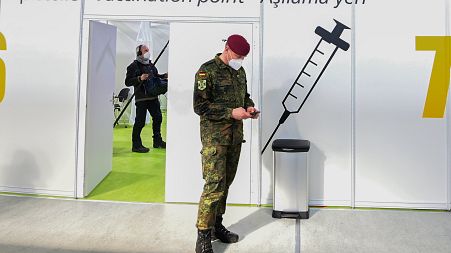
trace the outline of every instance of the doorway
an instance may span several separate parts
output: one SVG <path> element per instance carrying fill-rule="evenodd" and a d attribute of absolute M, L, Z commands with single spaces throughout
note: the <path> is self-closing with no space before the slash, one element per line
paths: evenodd
<path fill-rule="evenodd" d="M 85 155 L 83 166 L 79 166 L 77 188 L 84 187 L 84 192 L 76 195 L 89 198 L 87 199 L 141 202 L 197 202 L 202 189 L 203 183 L 201 174 L 199 124 L 199 120 L 192 110 L 192 94 L 194 82 L 194 76 L 200 65 L 210 60 L 223 50 L 227 37 L 234 33 L 240 33 L 247 37 L 254 50 L 243 64 L 247 74 L 248 88 L 255 102 L 259 105 L 259 26 L 254 23 L 200 22 L 177 21 L 169 22 L 160 21 L 153 23 L 161 28 L 166 27 L 165 38 L 171 37 L 169 49 L 157 64 L 160 73 L 169 72 L 169 86 L 167 97 L 161 97 L 162 111 L 164 116 L 162 128 L 163 139 L 167 140 L 167 150 L 152 150 L 146 154 L 131 153 L 131 134 L 134 116 L 134 108 L 130 106 L 128 111 L 111 134 L 110 145 L 110 156 L 103 159 L 112 161 L 109 169 L 107 161 L 102 165 L 90 163 L 88 149 L 98 154 L 94 147 L 89 149 L 88 145 L 96 146 L 99 140 L 90 140 L 97 137 L 88 134 L 90 125 L 88 121 L 96 120 L 94 115 L 86 114 Z M 239 169 L 235 183 L 230 193 L 230 202 L 238 204 L 248 204 L 255 202 L 259 180 L 259 151 L 259 122 L 247 122 L 245 126 L 246 142 L 243 146 Z M 137 42 L 132 47 L 130 31 L 142 25 L 142 21 L 130 21 L 108 20 L 100 22 L 117 29 L 117 47 L 115 65 L 115 95 L 124 87 L 125 69 L 135 58 L 134 52 Z M 142 138 L 145 144 L 151 147 L 152 126 L 147 125 L 143 130 Z M 161 39 L 156 42 L 153 35 L 153 59 L 158 55 L 166 39 Z M 87 69 L 81 80 L 89 80 L 91 63 L 87 60 L 82 63 L 82 70 Z M 91 178 L 91 171 L 104 171 L 103 178 Z M 90 102 L 87 94 L 86 112 L 99 101 Z M 83 45 L 92 45 L 92 37 L 84 38 Z M 85 189 L 86 184 L 92 180 L 94 188 Z M 87 82 L 86 92 L 90 91 L 89 86 L 95 84 Z M 87 52 L 83 50 L 84 57 L 90 56 Z M 127 56 L 121 59 L 121 53 Z M 164 134 L 167 128 L 167 139 Z M 122 41 L 121 34 L 126 38 Z M 111 102 L 110 109 L 113 113 Z M 84 155 L 79 152 L 79 157 Z M 103 165 L 103 170 L 98 167 Z M 114 120 L 110 120 L 112 126 Z"/>
<path fill-rule="evenodd" d="M 144 21 L 121 21 L 99 20 L 89 22 L 88 58 L 87 71 L 87 92 L 86 135 L 84 190 L 84 198 L 92 200 L 122 201 L 133 202 L 164 202 L 164 193 L 166 150 L 159 148 L 153 148 L 152 133 L 152 120 L 148 112 L 145 126 L 140 134 L 144 145 L 150 148 L 149 153 L 138 153 L 132 152 L 131 138 L 135 115 L 134 86 L 126 87 L 125 78 L 128 66 L 136 60 L 136 46 L 141 45 L 147 45 L 150 49 L 151 59 L 161 73 L 167 73 L 168 51 L 166 45 L 169 39 L 169 24 Z M 166 137 L 166 96 L 161 94 L 158 98 L 163 118 L 161 126 L 161 133 L 164 141 Z M 104 80 L 97 80 L 92 78 L 101 76 Z M 105 70 L 100 73 L 99 66 Z M 155 63 L 157 55 L 160 59 Z M 101 113 L 98 108 L 104 108 Z M 112 129 L 113 122 L 117 122 Z M 101 131 L 103 136 L 98 135 Z"/>

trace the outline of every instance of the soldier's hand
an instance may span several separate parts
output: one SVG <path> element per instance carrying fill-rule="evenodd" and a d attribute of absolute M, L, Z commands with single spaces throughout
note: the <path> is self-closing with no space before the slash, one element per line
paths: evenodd
<path fill-rule="evenodd" d="M 237 108 L 233 109 L 232 113 L 232 117 L 236 120 L 239 120 L 248 119 L 252 117 L 252 115 L 243 108 L 241 107 L 239 108 Z"/>
<path fill-rule="evenodd" d="M 149 78 L 149 74 L 142 74 L 140 77 L 140 79 L 141 81 L 146 80 Z"/>
<path fill-rule="evenodd" d="M 248 113 L 251 114 L 251 118 L 254 119 L 258 119 L 259 117 L 260 111 L 259 111 L 254 107 L 248 107 L 247 110 Z"/>

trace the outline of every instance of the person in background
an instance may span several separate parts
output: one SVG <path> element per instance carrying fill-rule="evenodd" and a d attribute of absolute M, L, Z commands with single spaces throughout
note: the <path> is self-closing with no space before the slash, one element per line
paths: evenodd
<path fill-rule="evenodd" d="M 149 148 L 143 146 L 141 138 L 141 132 L 145 125 L 146 120 L 147 110 L 150 114 L 152 119 L 153 137 L 153 147 L 166 149 L 166 144 L 163 140 L 161 134 L 162 115 L 160 107 L 160 103 L 157 96 L 148 95 L 145 88 L 146 87 L 145 82 L 150 82 L 152 77 L 156 77 L 166 79 L 168 77 L 167 73 L 162 75 L 159 74 L 157 69 L 150 59 L 150 54 L 148 46 L 144 45 L 139 45 L 136 49 L 136 60 L 127 67 L 126 79 L 125 80 L 125 85 L 129 87 L 134 85 L 136 112 L 135 123 L 133 127 L 132 140 L 132 152 L 145 153 L 149 152 Z"/>

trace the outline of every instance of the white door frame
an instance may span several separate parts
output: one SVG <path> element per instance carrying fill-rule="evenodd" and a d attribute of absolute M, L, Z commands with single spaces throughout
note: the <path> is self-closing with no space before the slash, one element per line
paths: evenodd
<path fill-rule="evenodd" d="M 253 96 L 253 99 L 257 107 L 261 107 L 262 102 L 261 98 L 262 82 L 261 78 L 263 69 L 262 66 L 262 26 L 259 18 L 197 18 L 177 17 L 131 16 L 130 17 L 124 16 L 119 17 L 115 16 L 107 16 L 87 15 L 83 15 L 81 19 L 82 25 L 80 44 L 80 61 L 78 93 L 78 104 L 77 127 L 78 131 L 77 136 L 77 157 L 75 185 L 75 198 L 84 198 L 85 158 L 84 159 L 86 128 L 86 108 L 87 88 L 88 72 L 89 24 L 90 21 L 140 21 L 179 23 L 189 22 L 210 23 L 253 24 L 254 42 L 254 50 L 255 52 L 253 62 L 254 62 L 252 86 L 250 91 Z M 251 200 L 249 204 L 261 204 L 261 120 L 252 121 L 251 166 L 251 194 L 250 192 Z M 82 13 L 84 13 L 84 8 L 81 9 Z"/>

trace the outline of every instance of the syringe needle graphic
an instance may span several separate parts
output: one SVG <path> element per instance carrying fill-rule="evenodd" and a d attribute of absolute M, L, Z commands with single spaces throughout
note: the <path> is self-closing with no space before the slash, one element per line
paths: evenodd
<path fill-rule="evenodd" d="M 281 125 L 284 124 L 287 119 L 291 114 L 298 113 L 301 109 L 325 71 L 338 50 L 341 49 L 347 51 L 351 45 L 340 38 L 345 29 L 350 29 L 350 28 L 334 19 L 336 25 L 332 32 L 329 32 L 320 26 L 316 28 L 315 33 L 321 37 L 321 39 L 312 53 L 289 91 L 282 102 L 285 110 L 279 121 L 278 125 L 263 148 L 262 155 Z M 307 68 L 309 67 L 313 69 L 320 69 L 322 64 L 317 60 L 314 61 L 314 57 L 320 60 L 329 56 L 320 50 L 320 46 L 324 41 L 328 43 L 336 46 L 335 48 L 325 63 L 320 72 L 316 75 L 311 74 L 307 72 Z"/>

